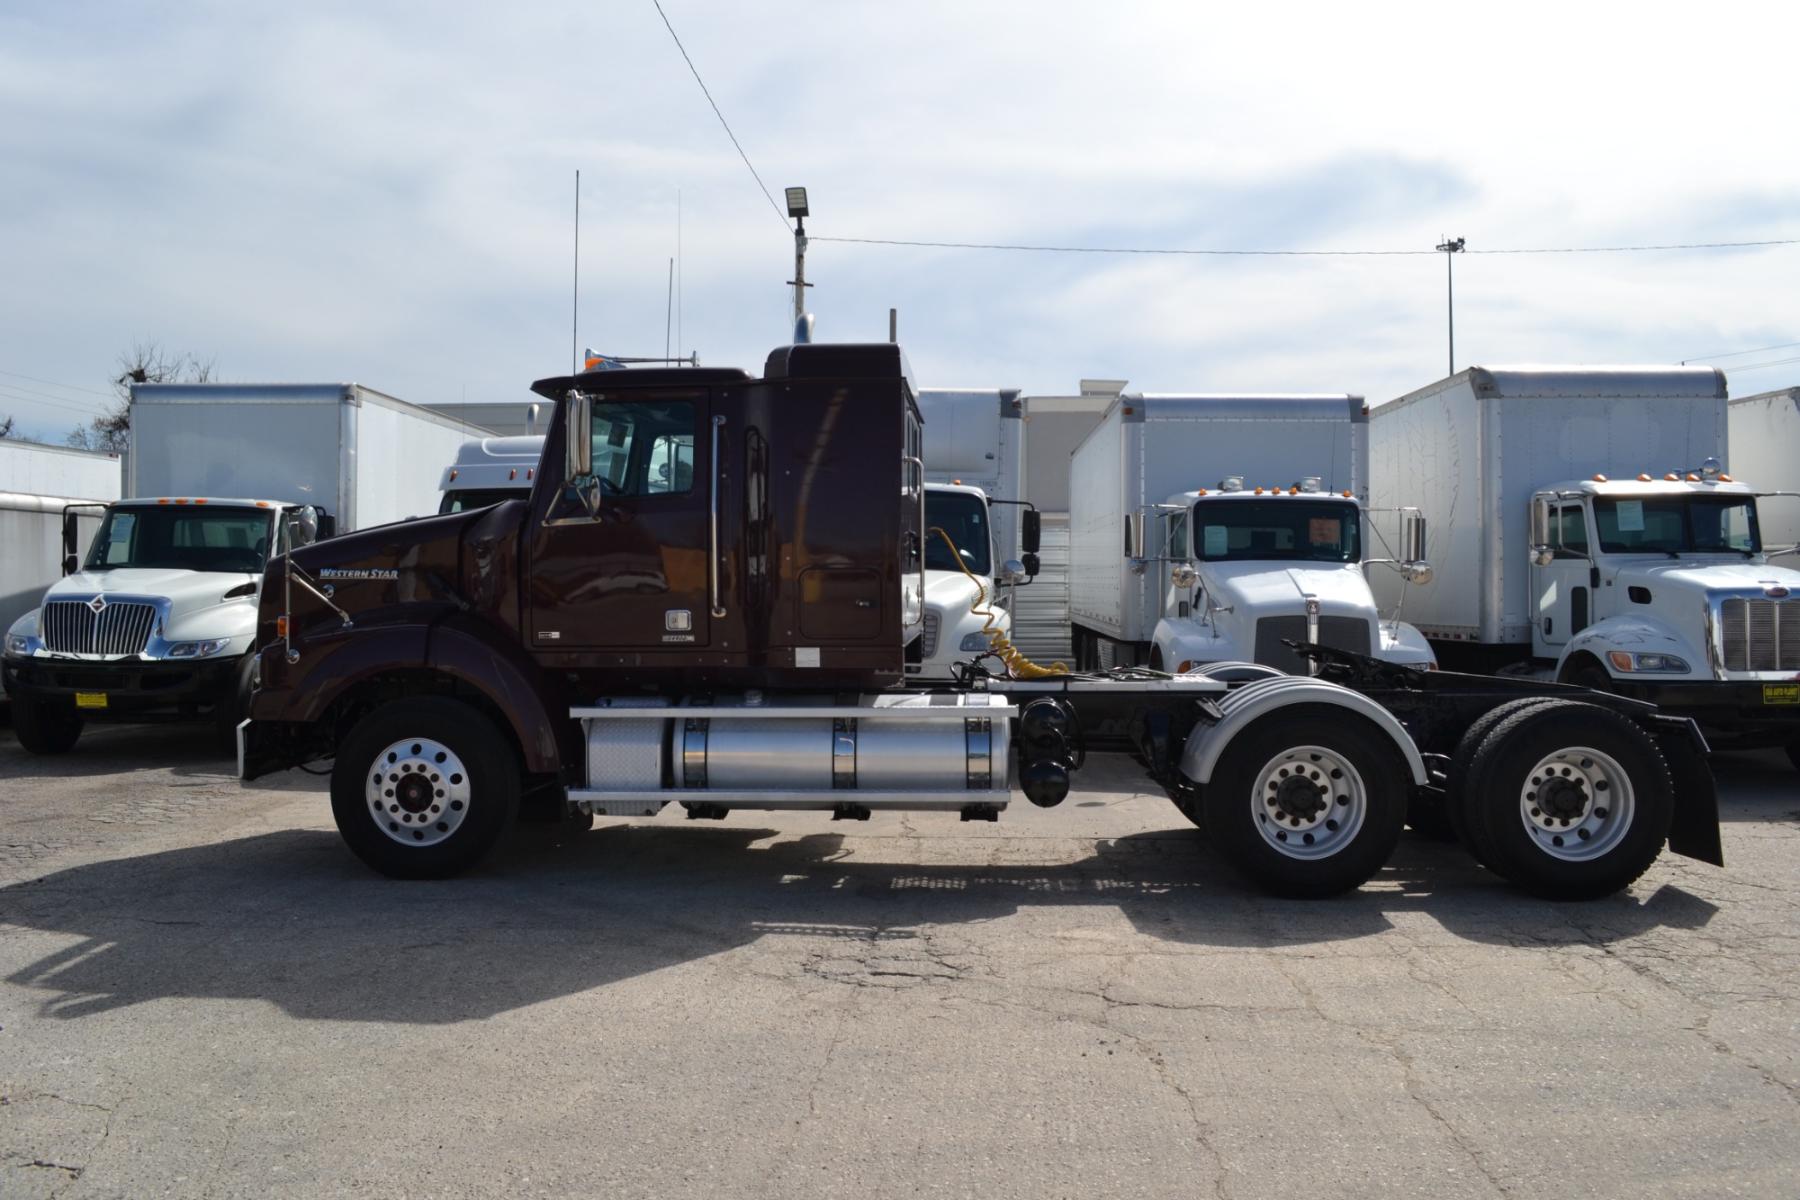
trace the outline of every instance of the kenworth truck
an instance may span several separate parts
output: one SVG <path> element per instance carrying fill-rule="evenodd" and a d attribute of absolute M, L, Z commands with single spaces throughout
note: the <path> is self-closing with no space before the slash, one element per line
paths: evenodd
<path fill-rule="evenodd" d="M 1667 842 L 1675 852 L 1720 861 L 1716 796 L 1693 726 L 1632 701 L 1548 683 L 1417 672 L 1330 647 L 1307 647 L 1322 671 L 1293 677 L 1262 666 L 1180 677 L 1146 671 L 985 679 L 936 688 L 905 687 L 906 647 L 918 622 L 926 537 L 920 419 L 899 346 L 804 344 L 775 349 L 758 378 L 736 369 L 651 369 L 545 378 L 533 388 L 559 405 L 529 498 L 323 540 L 272 563 L 262 580 L 256 693 L 237 737 L 243 779 L 328 759 L 332 813 L 348 846 L 374 869 L 395 877 L 448 877 L 472 865 L 500 839 L 525 800 L 553 802 L 573 821 L 655 814 L 674 801 L 696 820 L 744 810 L 800 809 L 856 820 L 878 810 L 933 810 L 992 821 L 1019 790 L 1039 807 L 1060 803 L 1088 749 L 1124 747 L 1249 878 L 1284 894 L 1321 895 L 1359 886 L 1387 861 L 1415 795 L 1447 805 L 1475 854 L 1520 886 L 1558 898 L 1607 894 L 1637 878 Z M 694 469 L 682 488 L 656 487 L 652 464 L 691 444 Z"/>
<path fill-rule="evenodd" d="M 1664 711 L 1693 717 L 1714 748 L 1784 746 L 1800 766 L 1800 572 L 1761 536 L 1759 503 L 1794 506 L 1796 497 L 1726 470 L 1726 379 L 1711 367 L 1473 367 L 1376 409 L 1371 421 L 1375 502 L 1417 504 L 1430 520 L 1438 571 L 1431 581 L 1384 580 L 1388 600 L 1424 629 L 1446 664 L 1468 669 L 1539 674 L 1656 703 Z"/>
<path fill-rule="evenodd" d="M 1139 665 L 1180 673 L 1214 662 L 1252 661 L 1294 673 L 1305 666 L 1287 642 L 1305 639 L 1422 670 L 1436 666 L 1431 650 L 1417 629 L 1379 614 L 1366 572 L 1428 574 L 1427 564 L 1384 554 L 1368 512 L 1368 421 L 1361 397 L 1346 395 L 1119 395 L 1070 459 L 1072 641 L 1077 661 L 1088 668 Z"/>

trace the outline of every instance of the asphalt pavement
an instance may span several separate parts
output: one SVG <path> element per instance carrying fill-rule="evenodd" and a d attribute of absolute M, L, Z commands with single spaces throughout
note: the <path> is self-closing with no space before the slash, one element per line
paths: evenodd
<path fill-rule="evenodd" d="M 353 860 L 332 828 L 322 780 L 296 772 L 242 787 L 199 728 L 92 729 L 72 756 L 34 760 L 0 730 L 0 1196 L 201 1196 L 983 1197 L 1792 1197 L 1800 1180 L 1800 780 L 1774 755 L 1721 758 L 1726 869 L 1665 855 L 1627 895 L 1571 906 L 1530 899 L 1484 872 L 1461 849 L 1408 836 L 1388 869 L 1358 894 L 1320 903 L 1272 900 L 1247 890 L 1125 759 L 1098 756 L 1063 807 L 1041 812 L 1020 799 L 994 826 L 926 814 L 846 823 L 798 813 L 601 821 L 591 833 L 527 826 L 477 872 L 447 883 L 391 883 Z"/>

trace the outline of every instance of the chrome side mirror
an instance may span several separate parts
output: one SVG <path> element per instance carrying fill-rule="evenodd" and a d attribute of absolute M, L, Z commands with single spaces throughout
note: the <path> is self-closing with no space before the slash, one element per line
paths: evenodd
<path fill-rule="evenodd" d="M 317 540 L 319 531 L 319 513 L 313 506 L 304 506 L 290 511 L 288 516 L 289 528 L 288 533 L 290 547 L 295 548 L 312 544 Z"/>
<path fill-rule="evenodd" d="M 1403 576 L 1408 583 L 1424 586 L 1431 583 L 1434 577 L 1434 570 L 1430 563 L 1421 559 L 1403 564 L 1401 570 Z"/>
<path fill-rule="evenodd" d="M 1001 569 L 996 581 L 1000 586 L 1010 586 L 1025 583 L 1029 578 L 1026 572 L 1025 565 L 1018 559 L 1007 559 L 1002 564 Z"/>
<path fill-rule="evenodd" d="M 1130 559 L 1141 559 L 1144 554 L 1145 535 L 1144 514 L 1141 510 L 1126 515 L 1124 555 Z M 1134 566 L 1133 570 L 1141 573 L 1142 566 Z"/>
<path fill-rule="evenodd" d="M 592 433 L 591 400 L 587 395 L 572 388 L 567 397 L 564 426 L 565 444 L 565 483 L 573 483 L 592 474 Z"/>
<path fill-rule="evenodd" d="M 1199 577 L 1197 569 L 1192 565 L 1185 563 L 1180 563 L 1173 566 L 1170 571 L 1170 582 L 1176 589 L 1189 590 L 1197 584 Z"/>
<path fill-rule="evenodd" d="M 1532 551 L 1532 562 L 1539 567 L 1548 567 L 1554 560 L 1554 552 L 1548 545 L 1535 545 Z"/>

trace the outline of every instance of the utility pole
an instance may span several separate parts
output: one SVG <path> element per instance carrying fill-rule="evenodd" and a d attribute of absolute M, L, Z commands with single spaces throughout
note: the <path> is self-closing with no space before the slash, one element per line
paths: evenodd
<path fill-rule="evenodd" d="M 1453 255 L 1465 249 L 1465 239 L 1460 237 L 1455 239 L 1446 239 L 1438 244 L 1435 248 L 1446 255 L 1447 279 L 1448 347 L 1448 374 L 1455 375 L 1454 337 Z"/>

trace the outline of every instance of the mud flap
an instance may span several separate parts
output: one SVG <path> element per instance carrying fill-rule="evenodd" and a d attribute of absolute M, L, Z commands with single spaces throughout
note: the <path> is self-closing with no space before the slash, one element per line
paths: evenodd
<path fill-rule="evenodd" d="M 1724 866 L 1716 784 L 1706 757 L 1706 743 L 1692 721 L 1680 718 L 1658 717 L 1656 739 L 1670 772 L 1675 802 L 1668 838 L 1669 849 L 1674 853 L 1719 866 Z"/>

